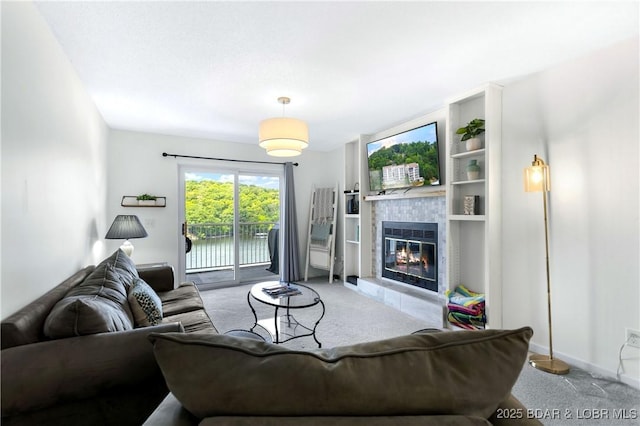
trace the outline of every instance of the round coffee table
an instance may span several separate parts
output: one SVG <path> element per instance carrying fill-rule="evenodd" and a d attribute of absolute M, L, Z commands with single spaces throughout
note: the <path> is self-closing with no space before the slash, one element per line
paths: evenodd
<path fill-rule="evenodd" d="M 255 323 L 249 330 L 253 331 L 258 325 L 271 334 L 274 344 L 283 343 L 300 337 L 311 336 L 321 348 L 321 343 L 316 336 L 316 329 L 325 313 L 325 307 L 318 293 L 310 287 L 296 283 L 286 283 L 275 281 L 268 281 L 254 284 L 247 295 L 247 301 L 254 315 Z M 321 315 L 312 327 L 303 325 L 291 315 L 291 310 L 309 308 L 320 304 L 322 311 Z M 274 317 L 260 320 L 252 304 L 252 300 L 275 308 Z M 269 295 L 266 290 L 287 287 L 297 290 L 297 294 L 291 294 Z M 278 315 L 281 309 L 285 310 L 284 315 Z"/>

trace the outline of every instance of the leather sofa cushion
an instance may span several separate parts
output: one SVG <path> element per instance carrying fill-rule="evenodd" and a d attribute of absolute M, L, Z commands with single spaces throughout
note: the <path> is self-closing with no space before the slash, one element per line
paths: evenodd
<path fill-rule="evenodd" d="M 182 324 L 186 333 L 201 332 L 205 332 L 218 333 L 210 318 L 204 309 L 201 310 L 193 311 L 172 315 L 165 315 L 163 318 L 162 323 L 167 323 L 178 322 Z"/>
<path fill-rule="evenodd" d="M 480 417 L 452 415 L 425 415 L 411 416 L 400 415 L 396 416 L 363 416 L 359 417 L 347 416 L 307 416 L 302 419 L 298 417 L 253 417 L 247 416 L 215 417 L 207 418 L 196 424 L 200 426 L 216 426 L 220 425 L 231 426 L 297 426 L 302 425 L 325 426 L 438 426 L 492 426 L 489 421 Z"/>
<path fill-rule="evenodd" d="M 206 418 L 201 421 L 186 410 L 173 394 L 169 393 L 156 409 L 146 420 L 143 426 L 217 426 L 221 425 L 230 426 L 298 426 L 302 425 L 325 426 L 457 426 L 491 426 L 491 422 L 483 418 L 467 416 L 446 416 L 432 415 L 408 416 L 404 415 L 394 416 L 308 416 L 304 417 L 292 416 L 219 416 Z M 525 424 L 533 426 L 541 426 L 541 423 L 530 422 Z M 518 408 L 524 410 L 523 405 Z"/>
<path fill-rule="evenodd" d="M 130 309 L 127 297 L 127 289 L 133 280 L 131 272 L 126 269 L 126 262 L 118 262 L 118 251 L 113 256 L 100 263 L 90 275 L 81 283 L 69 291 L 53 308 L 45 320 L 44 335 L 50 338 L 61 338 L 106 332 L 129 330 L 133 328 L 133 316 Z"/>
<path fill-rule="evenodd" d="M 184 283 L 179 287 L 170 291 L 162 292 L 158 292 L 158 296 L 162 302 L 163 311 L 165 316 L 169 316 L 186 312 L 205 309 L 197 287 L 192 283 Z"/>
<path fill-rule="evenodd" d="M 277 416 L 382 416 L 405 415 L 459 415 L 489 418 L 503 400 L 507 398 L 525 362 L 532 330 L 526 327 L 516 330 L 486 330 L 417 334 L 329 349 L 298 351 L 260 341 L 221 335 L 175 334 L 151 335 L 155 356 L 171 391 L 187 410 L 200 418 L 224 415 Z"/>

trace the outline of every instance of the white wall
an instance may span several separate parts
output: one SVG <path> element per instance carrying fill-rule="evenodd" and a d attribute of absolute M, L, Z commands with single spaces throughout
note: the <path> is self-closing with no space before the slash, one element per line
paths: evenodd
<path fill-rule="evenodd" d="M 619 350 L 625 339 L 625 327 L 640 329 L 639 226 L 639 45 L 635 39 L 505 85 L 503 96 L 503 265 L 504 323 L 507 328 L 530 324 L 536 331 L 532 341 L 538 348 L 547 351 L 548 343 L 542 200 L 540 194 L 523 192 L 522 173 L 537 153 L 551 166 L 552 187 L 549 210 L 554 355 L 611 374 L 617 371 Z M 638 349 L 626 348 L 622 357 L 635 358 L 624 363 L 625 370 L 638 381 Z"/>
<path fill-rule="evenodd" d="M 105 225 L 107 128 L 77 75 L 44 21 L 31 2 L 2 2 L 2 187 L 1 318 L 5 317 L 42 294 L 79 269 L 100 259 L 104 253 L 99 232 Z"/>
<path fill-rule="evenodd" d="M 181 165 L 229 168 L 237 168 L 248 171 L 258 168 L 281 171 L 283 166 L 255 165 L 248 163 L 225 162 L 167 157 L 162 156 L 163 152 L 183 155 L 244 160 L 285 162 L 290 161 L 299 163 L 294 172 L 300 242 L 300 267 L 303 272 L 306 250 L 306 238 L 311 190 L 313 183 L 317 186 L 334 185 L 342 165 L 332 159 L 333 154 L 307 150 L 300 156 L 284 159 L 267 156 L 264 150 L 255 145 L 161 135 L 137 132 L 115 130 L 110 133 L 108 174 L 109 178 L 108 212 L 109 224 L 117 214 L 137 214 L 147 230 L 149 238 L 131 240 L 135 247 L 133 257 L 137 264 L 163 261 L 168 262 L 177 268 L 184 240 L 180 236 L 179 204 L 179 169 Z M 120 206 L 122 195 L 136 195 L 146 193 L 167 197 L 167 208 L 133 208 Z M 106 240 L 108 251 L 117 249 L 122 241 Z M 106 234 L 107 227 L 100 230 L 100 236 Z"/>

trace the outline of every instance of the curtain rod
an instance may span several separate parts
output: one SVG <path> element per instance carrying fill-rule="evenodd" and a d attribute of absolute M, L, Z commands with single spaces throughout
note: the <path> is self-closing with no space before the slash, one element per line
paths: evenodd
<path fill-rule="evenodd" d="M 171 156 L 175 158 L 181 157 L 182 158 L 200 159 L 209 160 L 225 161 L 234 162 L 256 163 L 260 164 L 271 164 L 284 165 L 287 163 L 277 162 L 261 161 L 249 160 L 245 160 L 229 159 L 208 157 L 173 154 L 163 152 L 161 156 L 166 157 Z M 295 166 L 299 166 L 299 163 L 291 163 Z"/>

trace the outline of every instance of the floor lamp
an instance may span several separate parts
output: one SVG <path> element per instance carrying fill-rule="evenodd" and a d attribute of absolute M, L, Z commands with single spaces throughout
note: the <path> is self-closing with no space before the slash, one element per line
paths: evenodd
<path fill-rule="evenodd" d="M 538 156 L 534 154 L 534 159 L 530 167 L 525 168 L 524 173 L 525 192 L 542 192 L 543 198 L 544 222 L 544 227 L 546 259 L 547 299 L 549 335 L 549 355 L 536 354 L 532 354 L 529 359 L 529 363 L 535 368 L 553 374 L 567 374 L 571 368 L 564 361 L 553 358 L 552 328 L 551 299 L 550 273 L 549 262 L 549 242 L 547 212 L 547 194 L 550 190 L 550 175 L 549 166 Z"/>

